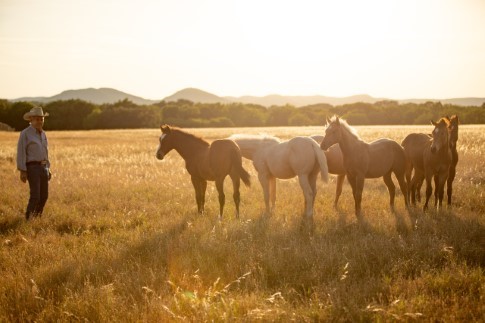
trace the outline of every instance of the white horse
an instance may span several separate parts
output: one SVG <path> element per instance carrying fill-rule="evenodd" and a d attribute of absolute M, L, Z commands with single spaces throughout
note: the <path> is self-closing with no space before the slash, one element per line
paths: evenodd
<path fill-rule="evenodd" d="M 308 137 L 296 137 L 286 141 L 282 141 L 278 138 L 266 135 L 244 135 L 239 134 L 233 135 L 229 138 L 237 143 L 241 150 L 242 156 L 253 161 L 253 165 L 258 173 L 258 178 L 263 188 L 266 211 L 266 215 L 271 214 L 274 210 L 276 198 L 276 178 L 283 179 L 288 179 L 298 176 L 299 182 L 303 192 L 305 203 L 305 216 L 312 218 L 314 202 L 317 190 L 316 187 L 316 180 L 319 170 L 323 181 L 328 182 L 328 168 L 325 155 L 315 140 Z"/>

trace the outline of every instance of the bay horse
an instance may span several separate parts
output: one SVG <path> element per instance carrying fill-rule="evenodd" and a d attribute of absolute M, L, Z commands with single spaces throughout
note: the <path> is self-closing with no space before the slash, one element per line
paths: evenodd
<path fill-rule="evenodd" d="M 452 115 L 449 119 L 449 127 L 448 125 L 449 132 L 449 140 L 452 159 L 449 170 L 449 173 L 447 181 L 447 202 L 450 206 L 452 202 L 452 193 L 453 189 L 452 188 L 456 173 L 456 167 L 459 159 L 457 149 L 458 133 L 459 123 L 459 119 L 457 115 Z"/>
<path fill-rule="evenodd" d="M 327 161 L 325 156 L 315 141 L 308 137 L 296 137 L 286 141 L 282 141 L 276 137 L 264 135 L 246 135 L 239 134 L 228 137 L 237 143 L 241 150 L 243 157 L 252 160 L 255 168 L 258 173 L 258 178 L 263 189 L 265 205 L 265 215 L 271 214 L 274 210 L 276 198 L 276 178 L 283 179 L 288 179 L 298 176 L 299 183 L 304 195 L 305 207 L 305 217 L 310 220 L 313 216 L 314 201 L 317 193 L 316 184 L 317 175 L 320 171 L 322 180 L 328 181 L 328 172 Z"/>
<path fill-rule="evenodd" d="M 432 135 L 427 135 L 419 133 L 414 133 L 407 136 L 401 144 L 405 150 L 407 161 L 406 179 L 408 183 L 408 193 L 414 205 L 416 199 L 420 202 L 420 189 L 424 180 L 423 152 L 425 148 L 432 138 Z M 451 205 L 452 201 L 453 182 L 456 174 L 456 166 L 459 159 L 457 149 L 459 119 L 457 115 L 453 115 L 450 117 L 446 116 L 445 118 L 449 121 L 448 129 L 449 133 L 449 144 L 452 156 L 452 161 L 450 165 L 448 178 L 447 179 L 447 199 L 448 205 Z M 435 191 L 435 203 L 439 198 L 437 189 Z M 411 175 L 414 168 L 414 175 L 411 180 Z M 435 181 L 435 187 L 437 186 L 436 179 Z"/>
<path fill-rule="evenodd" d="M 328 168 L 328 172 L 331 174 L 337 175 L 336 188 L 334 203 L 334 208 L 337 208 L 339 198 L 341 194 L 342 190 L 343 183 L 345 179 L 345 169 L 343 165 L 343 159 L 342 152 L 339 145 L 335 144 L 330 147 L 324 151 L 327 161 Z M 314 135 L 309 136 L 319 144 L 323 141 L 324 136 L 320 135 Z"/>
<path fill-rule="evenodd" d="M 401 190 L 403 194 L 405 205 L 408 206 L 407 191 L 404 177 L 406 161 L 403 148 L 396 142 L 390 139 L 384 138 L 368 143 L 364 142 L 358 135 L 355 129 L 348 125 L 346 121 L 334 115 L 331 119 L 327 119 L 327 126 L 325 132 L 325 136 L 321 144 L 321 149 L 326 150 L 337 142 L 342 150 L 343 162 L 348 180 L 352 188 L 355 204 L 355 214 L 359 219 L 361 215 L 361 202 L 365 178 L 374 178 L 383 177 L 385 183 L 388 189 L 390 197 L 390 205 L 393 209 L 395 194 L 395 186 L 391 178 L 392 172 L 396 176 Z"/>
<path fill-rule="evenodd" d="M 435 185 L 435 207 L 441 208 L 444 194 L 444 186 L 448 179 L 452 160 L 452 154 L 450 146 L 450 121 L 447 117 L 443 117 L 438 122 L 430 121 L 434 128 L 430 137 L 424 134 L 410 134 L 404 139 L 402 144 L 405 150 L 407 158 L 407 163 L 406 178 L 409 183 L 410 171 L 414 167 L 415 173 L 411 183 L 411 196 L 412 200 L 416 187 L 416 183 L 422 182 L 423 176 L 426 181 L 426 199 L 423 207 L 423 211 L 427 211 L 429 199 L 432 193 L 432 189 L 431 180 L 434 179 Z"/>
<path fill-rule="evenodd" d="M 236 218 L 239 218 L 240 189 L 240 180 L 242 180 L 246 186 L 250 186 L 250 174 L 242 167 L 242 157 L 241 152 L 238 146 L 234 141 L 226 139 L 216 140 L 210 143 L 203 139 L 180 129 L 166 125 L 161 125 L 161 131 L 162 133 L 159 139 L 159 146 L 156 153 L 157 159 L 162 160 L 167 153 L 173 149 L 175 149 L 185 161 L 187 171 L 190 174 L 192 183 L 195 191 L 197 206 L 199 214 L 204 213 L 205 196 L 207 181 L 215 181 L 216 187 L 218 192 L 220 211 L 219 218 L 222 219 L 223 212 L 225 201 L 225 195 L 223 189 L 224 178 L 229 175 L 233 183 L 233 197 L 236 209 Z"/>

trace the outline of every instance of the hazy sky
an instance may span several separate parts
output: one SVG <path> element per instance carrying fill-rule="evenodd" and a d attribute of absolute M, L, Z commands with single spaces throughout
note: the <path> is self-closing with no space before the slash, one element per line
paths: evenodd
<path fill-rule="evenodd" d="M 196 87 L 222 96 L 263 95 L 271 94 L 344 96 L 361 94 L 398 99 L 409 98 L 446 98 L 472 96 L 485 97 L 485 0 L 238 0 L 0 0 L 0 97 L 9 99 L 25 96 L 51 96 L 68 89 L 110 87 L 149 99 L 160 99 L 186 87 Z"/>

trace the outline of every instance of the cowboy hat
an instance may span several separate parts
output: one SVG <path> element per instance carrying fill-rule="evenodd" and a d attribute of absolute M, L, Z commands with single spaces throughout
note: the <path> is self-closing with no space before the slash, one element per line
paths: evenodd
<path fill-rule="evenodd" d="M 30 121 L 30 117 L 38 116 L 43 117 L 49 116 L 49 112 L 44 114 L 42 107 L 33 107 L 29 112 L 25 113 L 23 117 L 25 121 Z"/>

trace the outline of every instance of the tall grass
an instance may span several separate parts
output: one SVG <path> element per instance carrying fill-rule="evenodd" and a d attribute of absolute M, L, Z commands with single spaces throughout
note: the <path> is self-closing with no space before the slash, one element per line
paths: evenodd
<path fill-rule="evenodd" d="M 197 215 L 193 189 L 181 158 L 173 151 L 161 162 L 155 159 L 159 130 L 49 132 L 53 178 L 50 183 L 50 196 L 43 217 L 26 223 L 23 216 L 29 188 L 19 180 L 14 161 L 18 133 L 0 133 L 0 321 L 226 321 L 233 320 L 256 321 L 391 321 L 395 320 L 456 321 L 484 321 L 485 209 L 483 201 L 485 178 L 485 132 L 483 126 L 461 126 L 458 150 L 460 155 L 454 190 L 454 207 L 423 214 L 419 208 L 406 210 L 398 188 L 395 213 L 388 208 L 388 193 L 381 179 L 366 180 L 362 204 L 364 221 L 357 222 L 354 215 L 352 194 L 347 182 L 337 210 L 332 207 L 336 183 L 320 184 L 315 207 L 315 229 L 312 235 L 300 229 L 303 196 L 296 180 L 278 181 L 276 211 L 271 218 L 261 218 L 264 208 L 261 189 L 251 163 L 244 160 L 244 166 L 252 174 L 253 187 L 241 189 L 241 220 L 235 220 L 232 199 L 227 198 L 224 219 L 219 223 L 217 193 L 213 183 L 208 185 L 205 216 Z M 239 132 L 250 133 L 264 132 L 287 138 L 298 135 L 322 134 L 322 127 L 295 128 L 197 129 L 190 130 L 211 140 Z M 381 137 L 389 137 L 399 142 L 410 132 L 429 132 L 431 127 L 358 127 L 360 135 L 368 141 Z M 228 179 L 225 188 L 228 197 L 233 193 Z"/>

